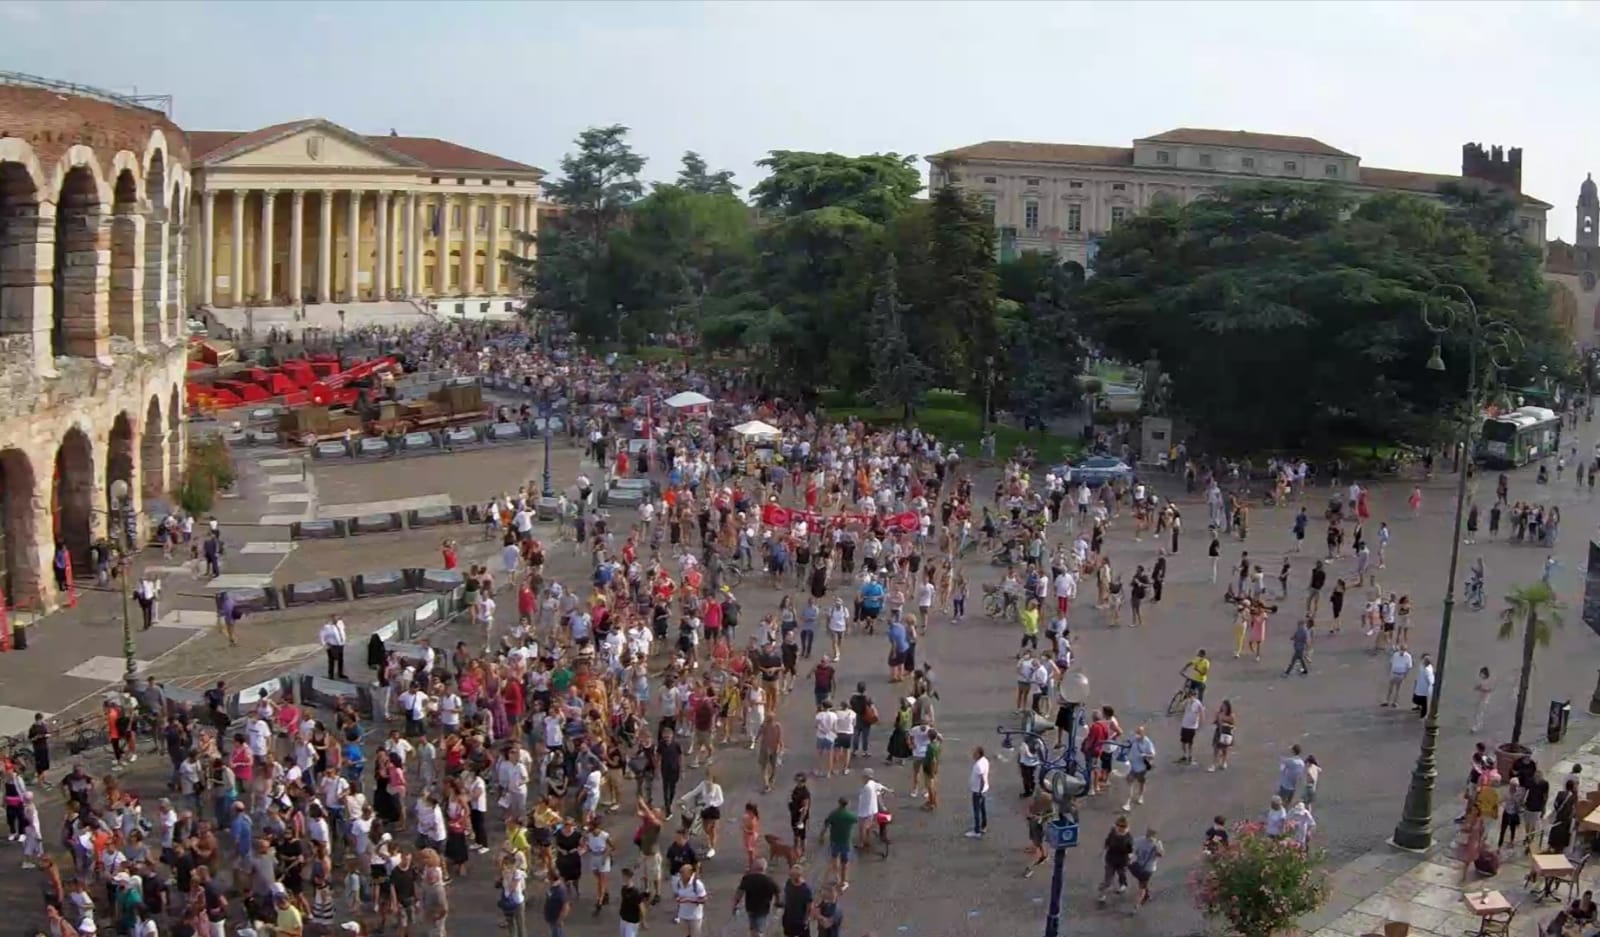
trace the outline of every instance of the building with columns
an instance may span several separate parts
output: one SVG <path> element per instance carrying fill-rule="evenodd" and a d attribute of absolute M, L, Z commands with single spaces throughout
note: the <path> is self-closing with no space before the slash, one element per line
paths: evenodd
<path fill-rule="evenodd" d="M 929 156 L 931 188 L 954 184 L 978 197 L 994 217 L 1002 256 L 1028 250 L 1046 252 L 1089 266 L 1102 236 L 1121 222 L 1163 200 L 1185 204 L 1221 185 L 1266 181 L 1338 185 L 1361 197 L 1383 192 L 1407 192 L 1434 197 L 1445 182 L 1492 186 L 1511 192 L 1517 198 L 1519 223 L 1527 242 L 1544 245 L 1549 204 L 1521 192 L 1521 150 L 1464 144 L 1459 176 L 1365 166 L 1360 157 L 1309 137 L 1182 127 L 1131 141 L 1132 146 L 986 141 Z"/>
<path fill-rule="evenodd" d="M 309 118 L 246 132 L 189 131 L 196 200 L 189 220 L 189 301 L 212 308 L 401 302 L 439 306 L 444 299 L 506 300 L 521 293 L 504 255 L 532 256 L 533 242 L 516 234 L 537 232 L 540 169 L 443 140 L 418 137 L 361 135 L 326 120 Z"/>

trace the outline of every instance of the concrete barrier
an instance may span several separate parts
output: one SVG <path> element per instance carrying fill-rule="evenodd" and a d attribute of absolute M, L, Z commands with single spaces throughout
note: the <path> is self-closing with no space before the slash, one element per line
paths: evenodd
<path fill-rule="evenodd" d="M 458 570 L 410 568 L 405 571 L 408 581 L 408 587 L 414 591 L 438 593 L 451 593 L 464 585 L 464 574 Z"/>
<path fill-rule="evenodd" d="M 342 578 L 329 578 L 290 584 L 282 587 L 282 596 L 285 607 L 289 607 L 330 602 L 344 602 L 350 600 L 350 589 Z"/>
<path fill-rule="evenodd" d="M 290 540 L 307 540 L 340 539 L 347 536 L 346 520 L 341 519 L 315 519 L 290 524 Z"/>
<path fill-rule="evenodd" d="M 316 444 L 312 450 L 313 458 L 321 460 L 330 459 L 340 459 L 349 458 L 351 454 L 349 447 L 346 443 L 339 441 L 324 441 Z"/>
<path fill-rule="evenodd" d="M 519 424 L 506 422 L 507 423 L 496 423 L 488 428 L 487 437 L 490 441 L 507 441 L 525 438 L 525 434 L 523 429 Z"/>
<path fill-rule="evenodd" d="M 408 578 L 403 570 L 387 570 L 359 574 L 351 578 L 351 596 L 355 599 L 384 595 L 399 595 L 409 590 Z"/>
<path fill-rule="evenodd" d="M 371 686 L 348 681 L 332 680 L 312 674 L 301 673 L 298 682 L 299 700 L 303 706 L 327 709 L 336 709 L 346 701 L 354 702 L 360 715 L 370 719 L 375 713 L 373 690 Z"/>
<path fill-rule="evenodd" d="M 481 441 L 480 435 L 477 429 L 469 427 L 457 427 L 444 431 L 443 436 L 444 444 L 451 447 L 461 447 L 475 445 Z"/>
<path fill-rule="evenodd" d="M 422 508 L 409 511 L 406 516 L 406 526 L 413 530 L 460 524 L 466 522 L 466 512 L 459 504 L 449 506 Z"/>
<path fill-rule="evenodd" d="M 394 450 L 389 439 L 381 437 L 363 437 L 356 441 L 354 454 L 358 457 L 374 457 L 390 455 Z"/>
<path fill-rule="evenodd" d="M 347 523 L 347 528 L 350 536 L 358 536 L 367 534 L 399 531 L 403 529 L 403 516 L 399 511 L 365 515 L 349 519 Z"/>
<path fill-rule="evenodd" d="M 294 682 L 289 676 L 277 676 L 241 689 L 229 697 L 227 707 L 230 716 L 236 720 L 253 710 L 263 693 L 269 697 L 279 694 L 294 694 Z"/>
<path fill-rule="evenodd" d="M 224 590 L 219 596 L 226 596 L 232 600 L 235 607 L 247 613 L 274 611 L 281 609 L 281 599 L 277 587 L 268 586 L 259 588 L 247 588 Z"/>
<path fill-rule="evenodd" d="M 400 441 L 400 446 L 403 451 L 410 452 L 419 452 L 440 448 L 440 442 L 433 434 L 426 432 L 412 432 L 404 435 Z"/>

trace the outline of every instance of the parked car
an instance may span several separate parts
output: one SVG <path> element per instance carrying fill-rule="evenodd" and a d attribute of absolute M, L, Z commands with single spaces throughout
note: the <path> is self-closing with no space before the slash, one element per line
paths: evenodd
<path fill-rule="evenodd" d="M 1132 482 L 1134 475 L 1133 469 L 1126 463 L 1119 459 L 1111 456 L 1090 456 L 1073 465 L 1068 466 L 1068 479 L 1070 484 L 1085 483 L 1091 487 L 1098 487 L 1112 481 Z"/>

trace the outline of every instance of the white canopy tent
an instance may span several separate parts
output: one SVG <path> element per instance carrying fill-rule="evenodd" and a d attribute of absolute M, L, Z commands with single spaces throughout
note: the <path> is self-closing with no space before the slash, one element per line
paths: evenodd
<path fill-rule="evenodd" d="M 665 404 L 669 407 L 675 409 L 682 409 L 706 406 L 713 402 L 709 397 L 694 391 L 684 391 L 667 398 Z"/>
<path fill-rule="evenodd" d="M 782 435 L 780 430 L 760 420 L 753 420 L 734 427 L 734 432 L 743 437 L 754 439 L 775 439 Z"/>

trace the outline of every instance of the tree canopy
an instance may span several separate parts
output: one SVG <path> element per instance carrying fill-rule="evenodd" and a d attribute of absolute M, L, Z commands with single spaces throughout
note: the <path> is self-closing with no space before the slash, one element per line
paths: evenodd
<path fill-rule="evenodd" d="M 1299 448 L 1354 434 L 1396 441 L 1433 442 L 1463 397 L 1468 346 L 1464 329 L 1435 336 L 1421 318 L 1426 305 L 1438 313 L 1440 284 L 1458 284 L 1474 299 L 1483 322 L 1512 327 L 1522 336 L 1522 350 L 1499 381 L 1514 386 L 1547 365 L 1566 370 L 1571 352 L 1553 323 L 1536 252 L 1518 239 L 1508 204 L 1446 192 L 1443 201 L 1391 193 L 1356 202 L 1340 187 L 1268 183 L 1230 187 L 1184 206 L 1157 205 L 1112 231 L 1102 243 L 1081 302 L 1085 326 L 1113 357 L 1139 362 L 1154 355 L 1171 379 L 1172 408 L 1212 442 L 1236 448 Z M 1437 340 L 1453 370 L 1445 377 L 1423 368 Z"/>

